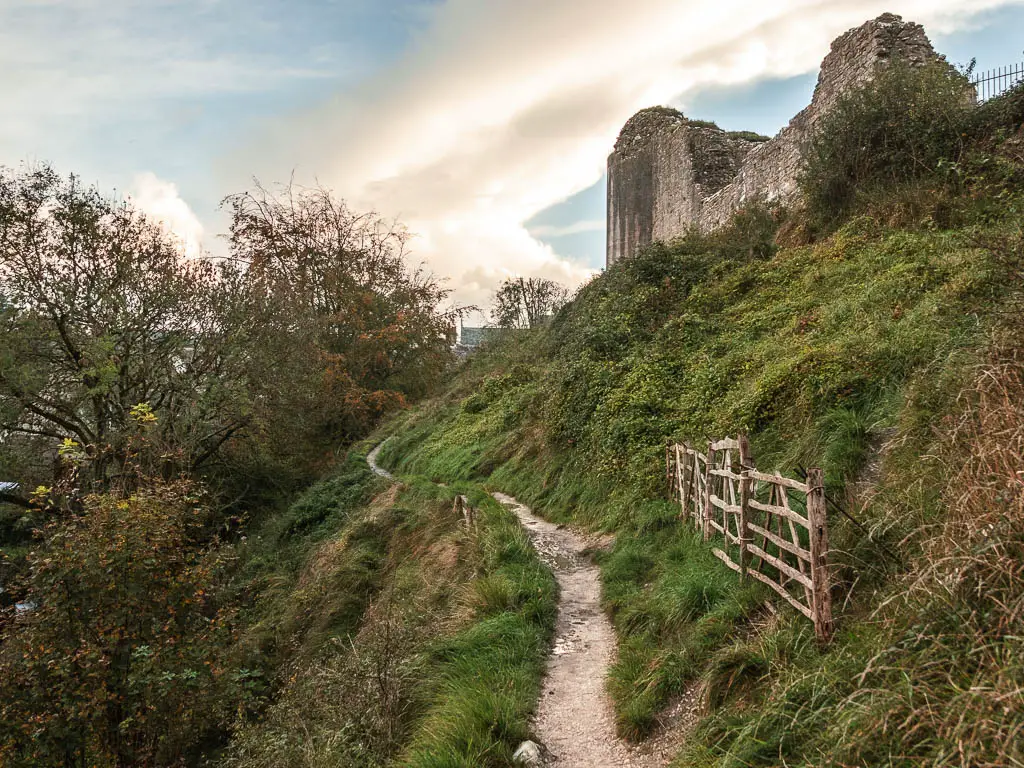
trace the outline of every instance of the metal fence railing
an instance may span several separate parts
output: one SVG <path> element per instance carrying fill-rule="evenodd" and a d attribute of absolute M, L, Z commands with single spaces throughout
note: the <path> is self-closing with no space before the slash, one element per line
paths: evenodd
<path fill-rule="evenodd" d="M 977 101 L 981 103 L 1005 93 L 1024 80 L 1024 63 L 1018 63 L 974 74 L 971 81 L 976 91 Z"/>

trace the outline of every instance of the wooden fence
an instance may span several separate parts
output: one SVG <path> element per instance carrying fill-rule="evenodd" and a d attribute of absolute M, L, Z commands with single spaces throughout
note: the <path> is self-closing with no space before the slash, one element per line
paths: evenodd
<path fill-rule="evenodd" d="M 464 523 L 467 528 L 472 528 L 475 524 L 475 510 L 470 506 L 468 498 L 463 495 L 458 495 L 455 499 L 453 507 L 453 513 L 457 515 L 461 515 Z"/>
<path fill-rule="evenodd" d="M 833 632 L 828 563 L 828 536 L 823 474 L 821 469 L 808 470 L 806 482 L 758 471 L 754 464 L 746 437 L 709 442 L 706 454 L 687 444 L 669 444 L 666 449 L 666 479 L 670 494 L 681 506 L 682 513 L 709 540 L 718 533 L 725 546 L 713 550 L 715 555 L 744 579 L 748 576 L 766 584 L 814 623 L 816 634 L 820 642 L 829 642 Z"/>

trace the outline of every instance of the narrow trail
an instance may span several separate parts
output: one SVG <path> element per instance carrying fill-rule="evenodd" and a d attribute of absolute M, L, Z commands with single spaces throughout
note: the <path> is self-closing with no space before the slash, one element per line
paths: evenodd
<path fill-rule="evenodd" d="M 386 440 L 377 445 L 367 456 L 366 460 L 372 471 L 379 476 L 389 479 L 394 479 L 394 475 L 379 465 L 377 460 Z"/>
<path fill-rule="evenodd" d="M 493 497 L 515 514 L 529 534 L 541 560 L 552 569 L 559 586 L 559 600 L 556 633 L 534 722 L 534 731 L 546 750 L 545 765 L 554 768 L 662 768 L 668 765 L 680 747 L 695 710 L 696 691 L 676 703 L 661 734 L 639 746 L 632 747 L 616 737 L 612 704 L 605 687 L 609 668 L 615 659 L 617 646 L 614 630 L 601 605 L 601 588 L 598 568 L 585 553 L 588 543 L 573 531 L 539 518 L 527 507 L 508 495 L 493 492 Z M 377 475 L 393 478 L 376 462 L 381 446 L 377 446 L 366 458 Z"/>
<path fill-rule="evenodd" d="M 494 498 L 511 509 L 527 530 L 540 557 L 554 571 L 560 590 L 556 634 L 534 723 L 537 735 L 548 752 L 546 765 L 562 768 L 658 768 L 667 765 L 676 750 L 676 739 L 658 739 L 634 748 L 616 737 L 612 704 L 605 687 L 608 671 L 615 658 L 617 645 L 613 627 L 602 609 L 599 570 L 585 553 L 587 542 L 570 530 L 537 517 L 524 505 L 506 494 L 493 493 Z"/>

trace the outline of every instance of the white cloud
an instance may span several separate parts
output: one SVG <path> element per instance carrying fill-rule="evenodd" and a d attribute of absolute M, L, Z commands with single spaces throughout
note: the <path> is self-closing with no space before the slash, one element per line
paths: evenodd
<path fill-rule="evenodd" d="M 185 200 L 181 197 L 175 184 L 160 179 L 150 171 L 136 176 L 131 187 L 128 197 L 149 219 L 160 224 L 181 243 L 186 258 L 195 258 L 203 255 L 203 239 L 204 229 L 199 219 Z"/>
<path fill-rule="evenodd" d="M 606 222 L 602 220 L 581 220 L 564 226 L 550 225 L 539 225 L 528 228 L 529 234 L 536 238 L 554 238 L 606 230 Z"/>
<path fill-rule="evenodd" d="M 359 8 L 406 16 L 417 33 L 401 58 L 357 90 L 347 89 L 317 109 L 283 116 L 264 135 L 219 164 L 222 185 L 207 183 L 205 156 L 222 151 L 203 133 L 187 136 L 167 114 L 208 114 L 206 127 L 237 124 L 232 140 L 252 124 L 248 103 L 329 77 L 351 84 L 366 51 L 398 38 L 389 26 L 386 37 L 368 39 L 362 20 L 343 24 L 313 42 L 297 28 L 282 29 L 281 20 L 301 13 L 266 0 L 0 0 L 0 98 L 6 110 L 0 125 L 0 162 L 16 162 L 41 150 L 47 159 L 75 158 L 74 169 L 83 172 L 81 156 L 94 153 L 85 176 L 129 178 L 136 168 L 153 168 L 166 178 L 171 172 L 194 203 L 245 187 L 254 172 L 267 181 L 286 179 L 294 167 L 300 182 L 322 181 L 358 207 L 401 218 L 416 233 L 415 253 L 440 275 L 450 275 L 460 300 L 484 304 L 499 279 L 511 273 L 549 276 L 575 285 L 592 273 L 536 239 L 599 229 L 597 221 L 560 227 L 525 227 L 536 214 L 595 183 L 618 131 L 633 111 L 652 104 L 681 102 L 698 89 L 814 71 L 835 35 L 887 10 L 926 24 L 932 33 L 961 28 L 975 12 L 1012 3 L 1008 0 L 717 0 L 422 0 L 338 0 L 330 5 L 343 13 L 333 19 L 362 19 Z M 201 242 L 202 228 L 173 186 L 149 173 L 135 182 L 135 193 L 194 249 Z"/>
<path fill-rule="evenodd" d="M 592 271 L 562 258 L 535 238 L 554 233 L 539 227 L 528 233 L 524 221 L 593 184 L 601 175 L 607 155 L 623 122 L 640 107 L 682 99 L 701 87 L 789 76 L 815 70 L 836 35 L 888 10 L 923 23 L 940 22 L 944 29 L 978 11 L 1009 3 L 999 0 L 863 0 L 760 2 L 721 0 L 714 3 L 673 0 L 487 0 L 449 0 L 435 10 L 432 22 L 404 58 L 358 94 L 345 94 L 316 110 L 282 120 L 258 147 L 234 159 L 251 174 L 254 156 L 266 161 L 259 172 L 274 179 L 295 166 L 300 180 L 318 179 L 357 206 L 401 217 L 420 237 L 414 248 L 438 274 L 450 274 L 459 299 L 483 304 L 501 276 L 511 273 L 555 277 L 574 285 L 586 279 Z M 597 223 L 587 222 L 568 230 L 589 231 Z"/>
<path fill-rule="evenodd" d="M 191 148 L 173 139 L 182 134 L 177 123 L 187 123 L 206 106 L 213 111 L 221 104 L 251 102 L 327 82 L 344 82 L 349 70 L 356 69 L 356 53 L 350 59 L 335 55 L 342 47 L 316 45 L 313 53 L 280 31 L 275 15 L 289 12 L 273 0 L 0 0 L 0 99 L 5 113 L 0 125 L 0 162 L 12 163 L 31 157 L 74 162 L 76 171 L 95 170 L 95 174 L 110 179 L 112 166 L 157 134 L 168 134 L 167 155 L 181 153 Z M 231 115 L 218 114 L 220 122 L 231 121 Z M 365 0 L 339 0 L 350 5 Z"/>

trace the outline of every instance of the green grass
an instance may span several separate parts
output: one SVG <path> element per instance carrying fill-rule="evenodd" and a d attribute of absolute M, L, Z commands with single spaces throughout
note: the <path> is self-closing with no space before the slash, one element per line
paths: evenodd
<path fill-rule="evenodd" d="M 237 584 L 254 595 L 242 640 L 259 672 L 252 683 L 267 689 L 266 707 L 247 714 L 222 759 L 226 767 L 253 768 L 287 765 L 323 766 L 507 766 L 518 743 L 529 736 L 529 719 L 535 705 L 555 619 L 556 591 L 553 576 L 540 562 L 515 516 L 475 485 L 444 487 L 412 475 L 395 487 L 369 472 L 362 451 L 354 450 L 334 476 L 312 488 L 285 513 L 268 521 L 261 534 L 241 547 Z M 468 494 L 476 511 L 476 526 L 469 531 L 452 506 L 458 493 Z"/>
<path fill-rule="evenodd" d="M 360 513 L 384 484 L 368 470 L 364 460 L 353 451 L 333 476 L 314 486 L 280 514 L 271 516 L 234 549 L 239 565 L 230 582 L 228 600 L 241 607 L 246 630 L 241 638 L 249 656 L 246 665 L 261 669 L 267 688 L 274 688 L 276 671 L 298 654 L 308 655 L 334 638 L 346 636 L 356 628 L 369 602 L 378 589 L 390 536 L 401 510 L 387 510 L 372 519 Z M 327 541 L 342 539 L 345 547 L 333 550 L 324 547 Z"/>
<path fill-rule="evenodd" d="M 512 513 L 478 490 L 470 498 L 479 515 L 481 574 L 467 588 L 468 603 L 476 620 L 458 634 L 435 643 L 430 656 L 437 665 L 438 691 L 401 764 L 435 768 L 461 766 L 508 766 L 517 744 L 530 737 L 529 718 L 534 710 L 556 614 L 556 591 L 552 574 L 539 562 L 526 534 Z"/>
<path fill-rule="evenodd" d="M 642 740 L 674 697 L 699 684 L 706 693 L 707 716 L 679 765 L 921 764 L 890 757 L 914 742 L 890 730 L 867 737 L 865 729 L 879 726 L 887 698 L 860 711 L 851 701 L 873 679 L 901 691 L 891 674 L 861 677 L 873 657 L 893 642 L 892 626 L 880 627 L 873 610 L 901 594 L 900 578 L 922 557 L 922 534 L 948 518 L 945 477 L 926 459 L 941 441 L 943 419 L 961 413 L 961 389 L 972 380 L 1015 289 L 1007 277 L 1007 260 L 1017 246 L 1019 193 L 1003 189 L 1004 212 L 994 216 L 986 194 L 959 200 L 957 228 L 941 229 L 930 218 L 893 228 L 865 214 L 848 220 L 826 239 L 809 245 L 776 246 L 779 213 L 753 211 L 713 237 L 691 236 L 617 265 L 587 285 L 546 330 L 497 342 L 467 361 L 444 394 L 386 426 L 385 464 L 441 482 L 481 482 L 514 495 L 551 518 L 615 534 L 611 550 L 598 553 L 606 605 L 620 638 L 620 653 L 609 680 L 620 734 Z M 858 517 L 859 526 L 830 511 L 839 634 L 829 650 L 817 648 L 809 622 L 758 585 L 741 585 L 663 499 L 665 439 L 702 441 L 749 432 L 758 466 L 796 474 L 801 467 L 823 466 L 829 495 Z M 482 606 L 509 606 L 509 583 L 487 580 L 473 597 Z M 873 483 L 871 496 L 858 496 L 863 478 Z"/>

